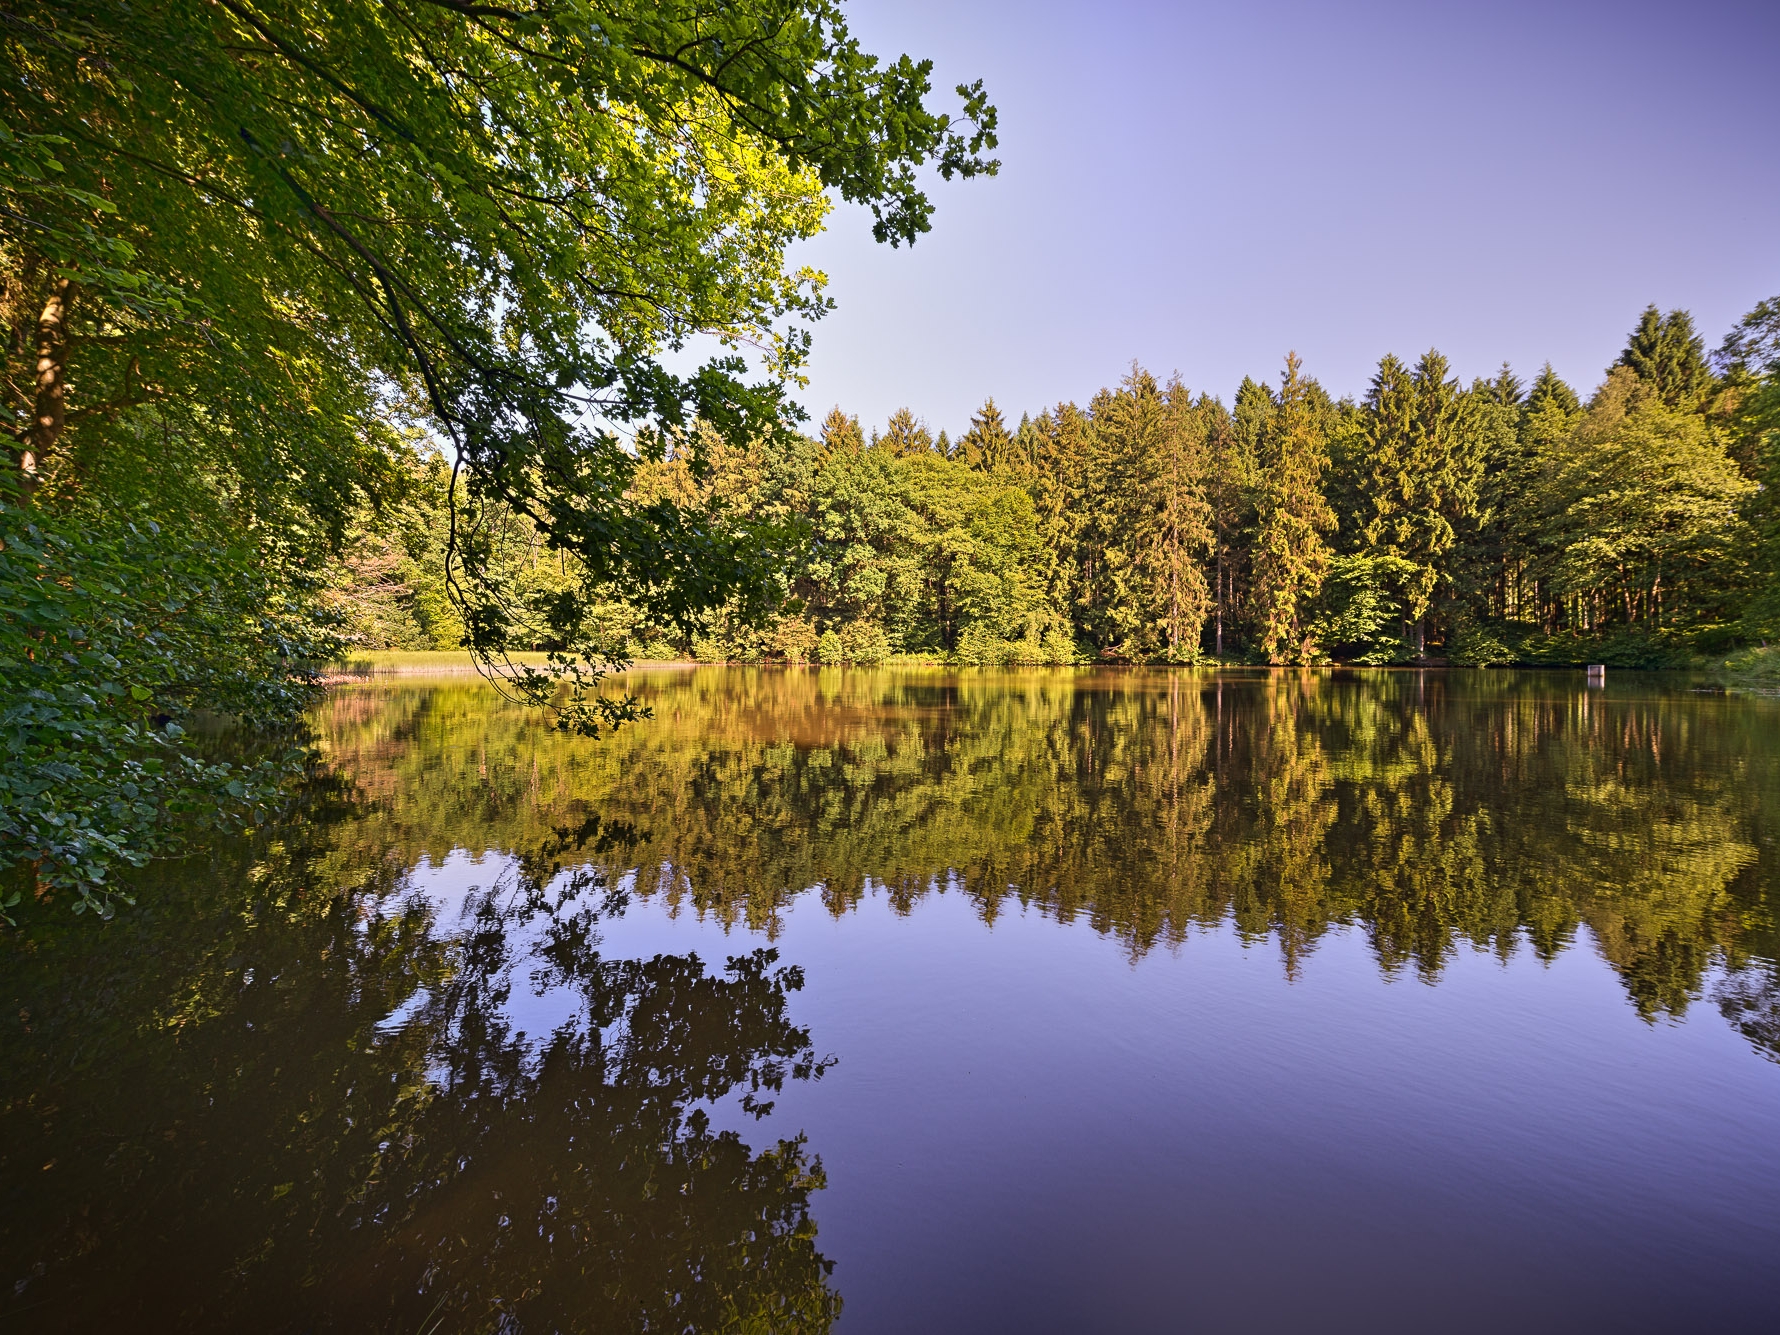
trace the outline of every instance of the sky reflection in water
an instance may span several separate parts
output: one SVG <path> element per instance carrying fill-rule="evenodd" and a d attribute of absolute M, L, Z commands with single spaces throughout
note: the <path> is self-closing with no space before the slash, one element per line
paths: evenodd
<path fill-rule="evenodd" d="M 658 719 L 598 745 L 555 736 L 474 682 L 408 682 L 337 692 L 316 722 L 344 785 L 319 785 L 301 823 L 144 877 L 139 911 L 105 928 L 40 913 L 6 949 L 0 1311 L 24 1329 L 824 1329 L 842 1330 L 1773 1329 L 1780 1306 L 1780 1015 L 1773 906 L 1780 707 L 1625 675 L 1591 694 L 1575 675 L 785 672 L 709 669 L 635 676 Z"/>

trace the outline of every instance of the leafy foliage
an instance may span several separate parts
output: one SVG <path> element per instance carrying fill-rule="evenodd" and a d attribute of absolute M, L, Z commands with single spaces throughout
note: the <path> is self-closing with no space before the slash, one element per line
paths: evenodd
<path fill-rule="evenodd" d="M 15 857 L 32 866 L 36 891 L 71 890 L 76 909 L 112 914 L 116 869 L 177 848 L 194 831 L 257 819 L 278 805 L 282 784 L 300 764 L 301 753 L 273 753 L 247 763 L 206 759 L 187 734 L 196 710 L 225 711 L 249 727 L 288 728 L 315 696 L 314 668 L 333 647 L 283 581 L 249 553 L 180 542 L 148 517 L 84 523 L 0 503 L 0 678 L 8 685 L 0 723 L 8 760 L 0 770 L 0 830 Z"/>
<path fill-rule="evenodd" d="M 904 57 L 885 63 L 860 49 L 833 0 L 762 0 L 716 5 L 538 3 L 514 9 L 425 0 L 346 8 L 294 0 L 150 0 L 139 5 L 33 0 L 9 7 L 0 36 L 0 297 L 10 504 L 20 533 L 56 533 L 63 521 L 134 534 L 119 565 L 203 566 L 192 578 L 223 606 L 248 597 L 299 618 L 309 572 L 338 557 L 355 570 L 330 600 L 362 636 L 460 643 L 566 728 L 595 733 L 636 713 L 597 689 L 613 660 L 606 608 L 620 603 L 684 634 L 709 611 L 756 623 L 776 596 L 777 529 L 632 485 L 669 441 L 724 442 L 739 449 L 798 415 L 784 393 L 828 304 L 819 273 L 786 265 L 786 246 L 819 230 L 833 194 L 872 209 L 879 240 L 911 244 L 931 223 L 923 169 L 948 179 L 994 174 L 995 114 L 979 85 L 959 86 L 956 114 L 931 109 L 931 65 Z M 183 786 L 150 798 L 139 775 L 111 817 L 60 845 L 37 823 L 24 856 L 94 886 L 107 858 L 146 855 L 161 817 L 223 779 L 176 746 Z M 32 576 L 25 555 L 12 578 L 65 605 L 31 627 L 142 624 L 122 585 L 60 572 Z M 380 531 L 407 484 L 411 453 L 431 446 L 452 461 L 417 540 Z M 19 788 L 63 820 L 109 797 L 55 760 L 17 772 Z M 184 592 L 172 603 L 233 671 L 241 631 L 219 629 Z M 164 727 L 80 738 L 96 755 L 170 746 Z M 515 534 L 554 559 L 555 579 L 513 583 Z M 185 659 L 167 672 L 219 710 L 239 703 Z M 684 376 L 660 360 L 703 334 L 721 350 Z M 42 661 L 25 649 L 8 694 L 36 690 Z M 506 651 L 547 639 L 551 668 L 511 663 Z M 62 549 L 18 540 L 53 566 Z M 62 718 L 87 687 L 71 677 Z M 184 504 L 195 532 L 167 525 Z M 444 574 L 413 578 L 423 556 Z"/>

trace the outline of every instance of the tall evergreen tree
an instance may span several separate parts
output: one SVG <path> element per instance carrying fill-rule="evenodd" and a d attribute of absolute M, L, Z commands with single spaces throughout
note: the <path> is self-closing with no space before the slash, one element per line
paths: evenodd
<path fill-rule="evenodd" d="M 1212 570 L 1212 653 L 1221 659 L 1235 646 L 1237 619 L 1245 601 L 1247 544 L 1243 536 L 1252 529 L 1255 462 L 1253 451 L 1243 448 L 1231 414 L 1219 400 L 1203 396 L 1198 405 L 1207 434 L 1208 467 L 1206 497 L 1210 508 L 1213 539 Z M 1254 387 L 1265 397 L 1266 390 L 1245 377 L 1244 388 Z"/>
<path fill-rule="evenodd" d="M 1528 415 L 1554 407 L 1560 412 L 1568 414 L 1581 411 L 1581 400 L 1574 390 L 1555 372 L 1549 361 L 1544 363 L 1526 397 L 1525 407 Z"/>
<path fill-rule="evenodd" d="M 1019 470 L 1030 478 L 1035 469 L 1042 450 L 1042 443 L 1037 424 L 1029 414 L 1023 413 L 1020 423 L 1014 434 L 1016 458 Z"/>
<path fill-rule="evenodd" d="M 885 431 L 881 436 L 874 432 L 871 444 L 897 456 L 929 454 L 934 452 L 935 442 L 925 423 L 914 415 L 910 409 L 905 407 L 895 411 L 888 420 Z"/>
<path fill-rule="evenodd" d="M 1080 515 L 1076 531 L 1077 573 L 1076 617 L 1083 633 L 1101 652 L 1115 655 L 1135 651 L 1139 646 L 1126 643 L 1138 623 L 1130 595 L 1131 565 L 1126 503 L 1132 484 L 1130 465 L 1133 439 L 1150 426 L 1153 415 L 1146 397 L 1125 387 L 1102 389 L 1091 398 L 1077 441 L 1074 503 Z"/>
<path fill-rule="evenodd" d="M 1690 313 L 1676 309 L 1663 316 L 1653 303 L 1643 313 L 1616 365 L 1627 367 L 1652 388 L 1666 405 L 1686 411 L 1699 409 L 1712 390 L 1713 378 L 1705 356 L 1703 340 L 1696 334 Z"/>
<path fill-rule="evenodd" d="M 1444 575 L 1444 558 L 1458 537 L 1458 524 L 1474 515 L 1481 469 L 1475 424 L 1467 420 L 1467 403 L 1443 356 L 1430 349 L 1411 371 L 1393 356 L 1382 359 L 1363 406 L 1362 425 L 1366 458 L 1361 482 L 1370 512 L 1363 532 L 1364 546 L 1371 554 L 1408 560 L 1415 572 L 1402 591 L 1404 612 L 1419 655 L 1426 650 L 1426 619 Z"/>
<path fill-rule="evenodd" d="M 1007 430 L 1003 416 L 991 396 L 972 419 L 971 426 L 959 439 L 959 456 L 967 466 L 983 471 L 997 471 L 1013 467 L 1018 459 L 1014 439 Z"/>
<path fill-rule="evenodd" d="M 1146 573 L 1151 616 L 1160 624 L 1169 661 L 1190 661 L 1198 657 L 1202 629 L 1210 600 L 1202 559 L 1212 546 L 1211 508 L 1207 495 L 1209 466 L 1206 416 L 1177 377 L 1164 390 L 1162 427 L 1139 462 L 1141 497 L 1134 523 L 1140 564 Z"/>
<path fill-rule="evenodd" d="M 1496 376 L 1491 380 L 1480 382 L 1478 388 L 1490 401 L 1504 408 L 1518 409 L 1524 404 L 1526 397 L 1525 387 L 1508 362 L 1504 361 Z"/>
<path fill-rule="evenodd" d="M 1335 527 L 1335 517 L 1323 495 L 1322 484 L 1327 462 L 1328 428 L 1333 406 L 1319 384 L 1302 374 L 1301 360 L 1292 352 L 1287 357 L 1280 390 L 1260 434 L 1258 507 L 1251 593 L 1261 651 L 1271 663 L 1301 661 L 1315 651 L 1306 634 L 1310 605 L 1320 591 L 1330 555 L 1326 537 Z"/>
<path fill-rule="evenodd" d="M 858 418 L 849 416 L 836 406 L 826 416 L 821 427 L 822 441 L 826 451 L 858 453 L 866 447 L 864 437 Z"/>

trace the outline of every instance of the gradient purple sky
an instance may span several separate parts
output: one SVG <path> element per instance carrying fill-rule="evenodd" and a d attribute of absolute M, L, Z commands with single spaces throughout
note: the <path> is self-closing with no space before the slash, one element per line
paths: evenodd
<path fill-rule="evenodd" d="M 989 394 L 1012 418 L 1117 381 L 1133 361 L 1229 399 L 1244 373 L 1273 379 L 1288 348 L 1335 394 L 1361 393 L 1380 355 L 1440 348 L 1467 379 L 1509 361 L 1527 378 L 1546 360 L 1585 392 L 1596 384 L 1646 303 L 1691 309 L 1711 346 L 1757 300 L 1780 292 L 1780 3 L 1163 4 L 1136 0 L 851 0 L 850 23 L 868 51 L 933 57 L 937 87 L 981 76 L 1001 114 L 1000 177 L 936 187 L 934 230 L 910 250 L 875 245 L 863 210 L 837 207 L 827 234 L 793 253 L 827 272 L 838 310 L 818 325 L 806 405 L 817 420 L 836 402 L 877 426 L 899 405 L 956 434 Z"/>

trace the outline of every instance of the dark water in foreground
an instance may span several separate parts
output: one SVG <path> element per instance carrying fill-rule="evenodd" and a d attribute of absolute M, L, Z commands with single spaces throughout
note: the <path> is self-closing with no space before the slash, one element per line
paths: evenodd
<path fill-rule="evenodd" d="M 1578 674 L 934 673 L 704 670 L 638 677 L 658 719 L 599 744 L 562 739 L 465 680 L 341 689 L 316 718 L 341 783 L 317 785 L 300 823 L 142 877 L 138 905 L 108 926 L 37 910 L 0 950 L 0 1330 L 763 1331 L 1780 1330 L 1780 704 L 1619 674 L 1591 693 Z"/>

